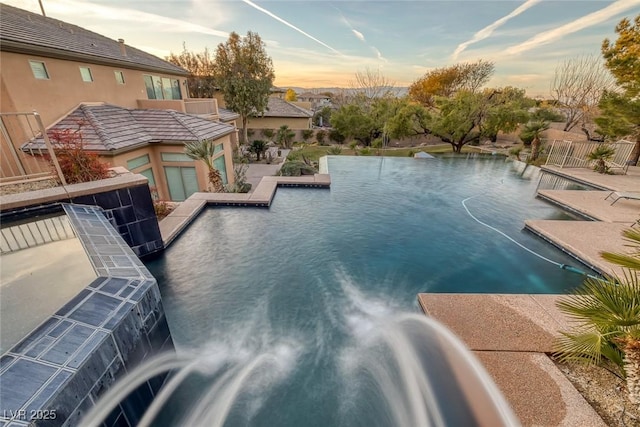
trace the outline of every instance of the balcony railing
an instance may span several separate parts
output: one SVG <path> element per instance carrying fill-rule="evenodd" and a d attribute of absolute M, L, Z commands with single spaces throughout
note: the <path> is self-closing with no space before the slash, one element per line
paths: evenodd
<path fill-rule="evenodd" d="M 21 183 L 51 179 L 55 179 L 63 185 L 67 185 L 40 116 L 36 111 L 30 113 L 0 113 L 0 185 Z M 42 135 L 44 143 L 44 148 L 36 148 L 22 149 L 23 144 Z"/>
<path fill-rule="evenodd" d="M 187 114 L 200 115 L 218 115 L 218 108 L 216 99 L 204 99 L 193 98 L 189 99 L 184 100 L 185 111 Z"/>
<path fill-rule="evenodd" d="M 595 150 L 602 143 L 594 142 L 576 142 L 565 140 L 554 140 L 547 159 L 546 165 L 555 166 L 562 168 L 586 168 L 591 166 L 592 162 L 588 158 L 589 154 Z M 623 140 L 606 144 L 615 150 L 613 157 L 606 163 L 610 168 L 619 168 L 626 173 L 635 143 Z"/>

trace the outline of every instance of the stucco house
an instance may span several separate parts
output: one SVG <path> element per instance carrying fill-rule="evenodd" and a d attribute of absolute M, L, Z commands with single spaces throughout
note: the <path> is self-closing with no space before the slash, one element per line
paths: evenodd
<path fill-rule="evenodd" d="M 207 187 L 206 175 L 194 161 L 183 157 L 177 161 L 185 142 L 202 138 L 212 138 L 219 149 L 216 160 L 225 181 L 233 182 L 232 148 L 237 142 L 236 114 L 229 111 L 220 112 L 215 99 L 189 99 L 186 86 L 187 71 L 166 61 L 128 45 L 121 39 L 116 41 L 74 25 L 6 5 L 0 5 L 0 99 L 0 113 L 38 111 L 46 128 L 62 126 L 81 113 L 85 115 L 86 131 L 103 126 L 102 144 L 88 145 L 110 165 L 130 167 L 134 172 L 143 172 L 155 185 L 161 199 L 180 200 L 177 189 L 182 184 L 188 196 L 197 186 L 187 183 L 195 174 L 198 190 Z M 165 131 L 181 129 L 174 139 L 155 131 L 164 127 Z M 14 145 L 25 144 L 18 133 L 11 138 Z M 107 109 L 112 115 L 109 121 L 100 120 Z M 92 122 L 93 115 L 99 118 L 97 124 Z M 120 141 L 111 147 L 108 141 Z M 150 162 L 142 164 L 142 157 Z M 3 122 L 10 119 L 3 115 Z M 85 139 L 94 140 L 87 135 Z"/>
<path fill-rule="evenodd" d="M 278 129 L 281 125 L 286 125 L 293 130 L 297 130 L 310 129 L 312 122 L 313 112 L 277 97 L 271 96 L 268 101 L 267 109 L 261 114 L 257 114 L 250 117 L 247 125 L 249 129 L 257 130 L 266 129 Z"/>

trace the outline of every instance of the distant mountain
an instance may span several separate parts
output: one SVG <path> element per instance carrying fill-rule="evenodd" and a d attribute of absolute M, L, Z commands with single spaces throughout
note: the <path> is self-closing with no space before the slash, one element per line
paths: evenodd
<path fill-rule="evenodd" d="M 280 87 L 286 89 L 290 88 L 294 90 L 298 94 L 306 92 L 320 93 L 329 92 L 335 93 L 343 91 L 350 93 L 354 92 L 356 90 L 351 88 L 329 87 L 314 88 L 292 87 L 286 87 L 282 86 Z M 406 95 L 408 91 L 408 87 L 394 87 L 392 90 L 396 96 L 402 96 Z"/>

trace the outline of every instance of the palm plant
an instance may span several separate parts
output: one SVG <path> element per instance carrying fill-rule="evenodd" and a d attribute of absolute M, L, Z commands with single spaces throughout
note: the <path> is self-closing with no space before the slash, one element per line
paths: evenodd
<path fill-rule="evenodd" d="M 255 154 L 256 154 L 257 159 L 255 160 L 260 161 L 261 154 L 262 154 L 266 151 L 267 147 L 267 143 L 263 140 L 253 140 L 249 148 L 249 151 Z"/>
<path fill-rule="evenodd" d="M 600 364 L 604 357 L 617 368 L 616 374 L 625 379 L 630 401 L 640 405 L 640 273 L 640 232 L 631 229 L 623 232 L 627 239 L 635 249 L 629 254 L 622 254 L 603 252 L 602 257 L 625 268 L 623 277 L 612 276 L 601 279 L 587 279 L 581 288 L 577 289 L 574 294 L 561 299 L 557 305 L 561 311 L 577 322 L 577 327 L 571 332 L 564 332 L 556 342 L 556 354 L 561 361 L 576 362 L 584 362 L 590 364 Z"/>
<path fill-rule="evenodd" d="M 531 138 L 531 159 L 532 161 L 537 159 L 539 155 L 542 134 L 545 130 L 549 129 L 549 123 L 545 121 L 531 121 L 524 126 L 523 133 L 527 138 Z"/>
<path fill-rule="evenodd" d="M 609 169 L 606 164 L 606 161 L 610 160 L 614 156 L 615 152 L 615 148 L 606 144 L 602 144 L 597 147 L 587 156 L 588 160 L 596 161 L 594 168 L 596 172 L 603 174 L 607 173 Z"/>
<path fill-rule="evenodd" d="M 222 179 L 219 171 L 215 167 L 213 163 L 213 156 L 215 153 L 215 146 L 212 140 L 202 140 L 200 141 L 192 142 L 185 145 L 184 152 L 189 158 L 202 161 L 208 167 L 208 178 L 211 185 L 211 190 L 214 192 L 223 192 L 225 191 Z"/>
<path fill-rule="evenodd" d="M 295 132 L 290 129 L 287 125 L 282 125 L 278 130 L 276 136 L 278 143 L 284 148 L 291 148 L 291 144 L 295 136 Z"/>

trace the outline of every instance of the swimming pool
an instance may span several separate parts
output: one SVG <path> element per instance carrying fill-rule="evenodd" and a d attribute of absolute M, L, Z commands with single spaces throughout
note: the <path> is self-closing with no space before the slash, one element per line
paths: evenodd
<path fill-rule="evenodd" d="M 402 313 L 416 311 L 417 292 L 562 293 L 580 284 L 583 277 L 560 269 L 526 252 L 502 236 L 472 220 L 460 202 L 465 199 L 472 214 L 535 251 L 558 262 L 576 265 L 576 261 L 522 229 L 525 219 L 568 219 L 559 209 L 534 198 L 537 173 L 519 170 L 500 158 L 440 158 L 433 160 L 340 156 L 328 158 L 332 183 L 331 190 L 279 188 L 270 208 L 209 208 L 159 258 L 146 265 L 158 280 L 170 329 L 178 349 L 197 348 L 226 357 L 276 351 L 284 362 L 277 386 L 249 405 L 250 425 L 353 425 L 353 418 L 366 420 L 372 409 L 371 396 L 360 399 L 351 396 L 344 366 L 355 366 L 360 352 L 356 337 L 373 333 L 381 319 L 390 319 Z M 338 415 L 345 399 L 349 402 L 349 423 Z M 246 425 L 246 421 L 229 424 Z"/>

